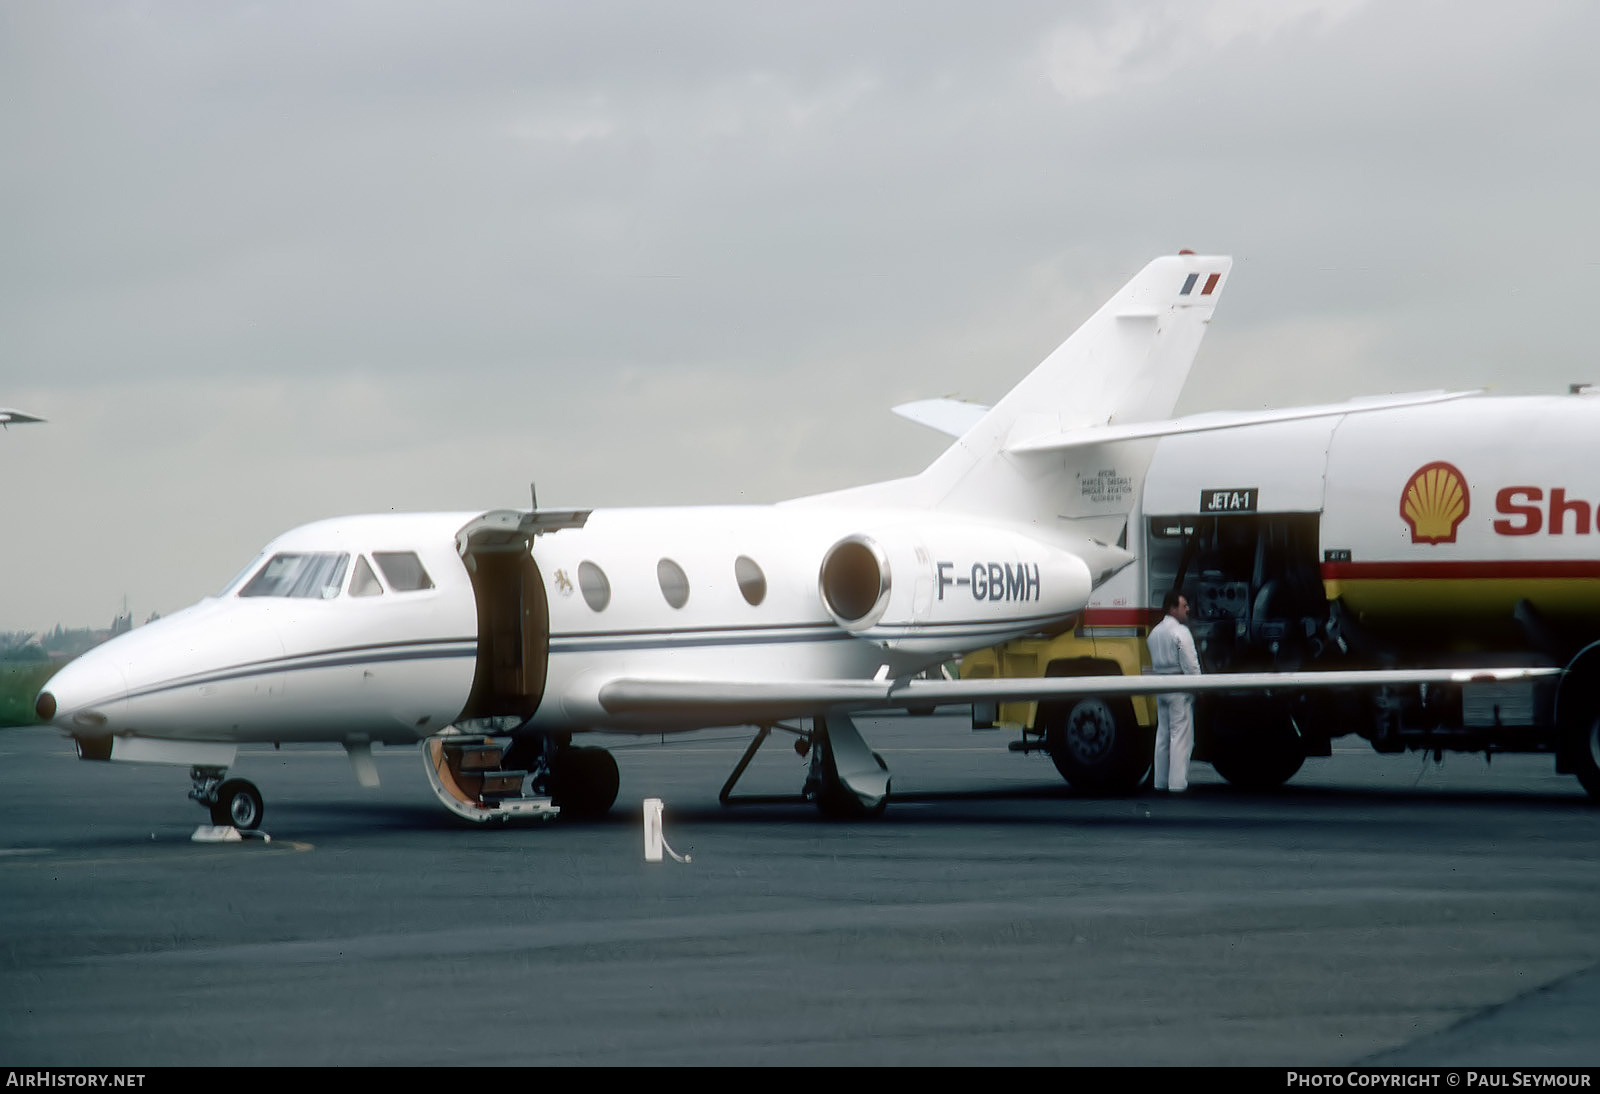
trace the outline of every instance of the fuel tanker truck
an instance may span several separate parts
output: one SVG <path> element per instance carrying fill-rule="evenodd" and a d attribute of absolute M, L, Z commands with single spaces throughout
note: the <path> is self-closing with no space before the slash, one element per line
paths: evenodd
<path fill-rule="evenodd" d="M 1567 396 L 1466 397 L 1376 410 L 1353 401 L 1347 412 L 1262 424 L 1196 421 L 1209 428 L 1146 440 L 1133 477 L 1109 468 L 1082 490 L 1127 493 L 1126 545 L 1139 559 L 1103 586 L 1068 633 L 1023 638 L 964 659 L 964 678 L 1136 674 L 1149 670 L 1145 639 L 1167 590 L 1184 592 L 1204 673 L 1541 665 L 1566 671 L 1523 680 L 1198 696 L 1195 753 L 1236 786 L 1267 789 L 1293 777 L 1307 756 L 1329 756 L 1331 740 L 1354 733 L 1380 751 L 1544 753 L 1600 800 L 1600 458 L 1600 392 L 1577 386 Z M 1020 729 L 1015 751 L 1046 750 L 1064 778 L 1085 792 L 1115 794 L 1139 787 L 1149 771 L 1155 720 L 1152 698 L 1110 696 L 977 706 L 974 726 Z"/>

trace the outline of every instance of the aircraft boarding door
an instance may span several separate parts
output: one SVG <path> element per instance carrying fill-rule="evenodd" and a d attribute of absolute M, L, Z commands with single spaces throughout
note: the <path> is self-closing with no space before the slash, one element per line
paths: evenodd
<path fill-rule="evenodd" d="M 540 704 L 545 687 L 549 647 L 549 611 L 543 579 L 531 552 L 533 536 L 522 529 L 484 520 L 465 528 L 458 542 L 472 582 L 478 615 L 478 656 L 473 686 L 462 718 L 514 717 L 524 720 L 532 716 Z"/>

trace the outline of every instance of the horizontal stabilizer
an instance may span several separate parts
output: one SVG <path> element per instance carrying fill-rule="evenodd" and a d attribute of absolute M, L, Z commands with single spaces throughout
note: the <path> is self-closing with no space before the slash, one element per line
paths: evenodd
<path fill-rule="evenodd" d="M 1219 430 L 1244 426 L 1303 420 L 1446 402 L 1479 395 L 1479 391 L 1444 392 L 1431 391 L 1387 397 L 1363 398 L 1339 403 L 1254 412 L 1221 411 L 1194 415 L 1182 418 L 1081 428 L 1027 439 L 1009 444 L 1008 453 L 1056 453 L 1108 443 Z"/>
<path fill-rule="evenodd" d="M 893 413 L 946 435 L 959 438 L 979 422 L 991 409 L 985 405 L 949 398 L 939 398 L 915 401 L 891 408 Z"/>
<path fill-rule="evenodd" d="M 600 687 L 599 702 L 613 716 L 656 714 L 678 719 L 703 718 L 706 725 L 746 724 L 835 710 L 857 711 L 910 709 L 977 702 L 1050 700 L 1089 696 L 1127 696 L 1182 692 L 1291 692 L 1330 688 L 1495 683 L 1552 676 L 1563 670 L 1546 667 L 1461 668 L 1271 672 L 1181 676 L 1106 676 L 970 679 L 951 681 L 911 680 L 832 680 L 759 682 L 670 679 L 618 679 Z"/>

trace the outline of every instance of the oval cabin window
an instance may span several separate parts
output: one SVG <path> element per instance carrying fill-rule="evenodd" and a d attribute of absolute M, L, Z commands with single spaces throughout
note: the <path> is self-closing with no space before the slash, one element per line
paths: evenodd
<path fill-rule="evenodd" d="M 608 605 L 611 593 L 609 582 L 604 573 L 595 563 L 585 561 L 580 564 L 578 571 L 579 587 L 585 601 L 594 612 L 601 612 Z"/>
<path fill-rule="evenodd" d="M 684 607 L 689 597 L 689 586 L 685 572 L 675 561 L 663 558 L 658 562 L 657 573 L 662 593 L 669 605 L 676 609 Z"/>
<path fill-rule="evenodd" d="M 739 556 L 735 562 L 735 576 L 740 591 L 749 604 L 756 606 L 763 602 L 767 588 L 765 576 L 759 565 L 747 556 Z"/>

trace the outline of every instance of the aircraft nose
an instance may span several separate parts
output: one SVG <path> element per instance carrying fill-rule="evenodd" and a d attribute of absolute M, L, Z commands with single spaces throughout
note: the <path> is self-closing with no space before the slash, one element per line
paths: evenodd
<path fill-rule="evenodd" d="M 68 729 L 92 731 L 105 728 L 108 723 L 112 705 L 126 698 L 128 690 L 125 674 L 112 658 L 91 651 L 66 666 L 51 679 L 36 698 L 35 711 L 41 719 Z"/>

